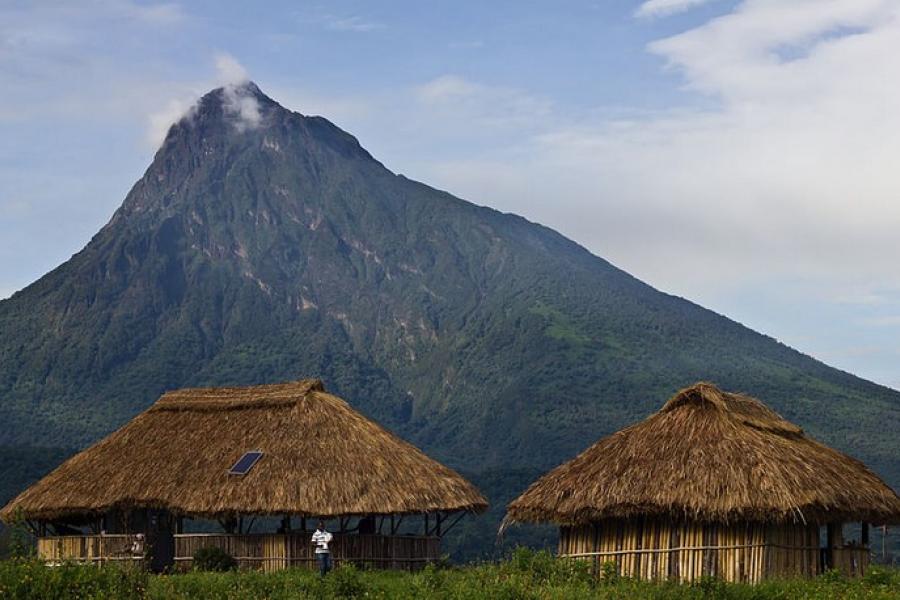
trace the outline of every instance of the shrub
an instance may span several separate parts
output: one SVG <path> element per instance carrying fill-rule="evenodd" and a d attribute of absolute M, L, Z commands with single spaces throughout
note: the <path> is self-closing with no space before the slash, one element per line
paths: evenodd
<path fill-rule="evenodd" d="M 233 570 L 237 568 L 237 561 L 223 549 L 216 547 L 205 547 L 197 550 L 193 556 L 193 569 L 201 571 L 210 571 L 221 572 Z"/>
<path fill-rule="evenodd" d="M 619 579 L 618 566 L 614 561 L 609 561 L 602 563 L 600 570 L 600 577 L 603 582 L 611 585 L 617 583 Z"/>
<path fill-rule="evenodd" d="M 105 565 L 99 568 L 93 565 L 66 563 L 50 568 L 38 560 L 17 560 L 0 561 L 0 598 L 15 600 L 42 600 L 96 598 L 120 598 L 137 599 L 144 598 L 151 576 L 141 569 L 127 566 Z"/>
<path fill-rule="evenodd" d="M 867 585 L 876 586 L 888 586 L 895 582 L 896 571 L 893 571 L 894 575 L 892 575 L 892 571 L 886 568 L 875 565 L 868 568 L 863 580 Z M 896 584 L 900 584 L 900 578 L 897 578 Z"/>
<path fill-rule="evenodd" d="M 344 564 L 330 572 L 327 578 L 328 587 L 335 598 L 349 599 L 361 597 L 365 594 L 367 587 L 358 569 L 353 564 Z"/>
<path fill-rule="evenodd" d="M 831 583 L 839 583 L 845 580 L 844 575 L 837 569 L 832 568 L 827 570 L 819 576 L 819 579 L 824 582 Z"/>
<path fill-rule="evenodd" d="M 428 598 L 432 597 L 445 586 L 446 580 L 446 575 L 433 564 L 428 564 L 419 572 L 413 576 L 412 587 L 416 597 Z"/>

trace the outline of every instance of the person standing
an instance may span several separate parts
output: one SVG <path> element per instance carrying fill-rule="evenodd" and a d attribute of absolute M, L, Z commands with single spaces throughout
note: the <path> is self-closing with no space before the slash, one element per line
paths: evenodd
<path fill-rule="evenodd" d="M 332 534 L 326 530 L 324 521 L 318 521 L 317 528 L 312 537 L 312 541 L 316 546 L 315 552 L 320 570 L 320 576 L 324 577 L 331 568 L 331 558 L 330 551 L 328 546 L 332 539 Z"/>

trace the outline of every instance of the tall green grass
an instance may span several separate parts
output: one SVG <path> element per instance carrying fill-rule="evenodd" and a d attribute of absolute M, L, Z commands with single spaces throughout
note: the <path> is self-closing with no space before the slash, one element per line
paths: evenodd
<path fill-rule="evenodd" d="M 134 598 L 151 600 L 296 599 L 366 598 L 539 600 L 604 600 L 771 599 L 795 600 L 870 599 L 900 599 L 900 571 L 873 567 L 865 578 L 849 580 L 832 573 L 812 580 L 769 581 L 759 585 L 727 584 L 710 578 L 692 585 L 642 582 L 613 577 L 595 578 L 584 563 L 556 560 L 548 553 L 519 549 L 510 559 L 503 562 L 444 569 L 429 567 L 415 574 L 381 571 L 360 571 L 350 566 L 337 569 L 323 579 L 310 570 L 294 569 L 273 573 L 231 571 L 223 573 L 196 572 L 156 576 L 134 569 L 113 566 L 97 567 L 69 564 L 51 568 L 28 558 L 0 562 L 0 598 L 13 600 L 100 599 Z"/>

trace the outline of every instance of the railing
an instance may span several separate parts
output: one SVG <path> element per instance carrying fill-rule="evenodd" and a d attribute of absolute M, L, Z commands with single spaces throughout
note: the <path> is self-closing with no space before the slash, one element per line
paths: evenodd
<path fill-rule="evenodd" d="M 312 532 L 298 532 L 289 534 L 248 534 L 240 535 L 195 533 L 174 535 L 174 555 L 175 569 L 184 570 L 191 568 L 194 553 L 200 548 L 209 547 L 221 548 L 236 559 L 240 568 L 271 571 L 292 567 L 316 568 L 315 548 L 311 541 Z M 351 563 L 364 568 L 415 570 L 440 559 L 440 538 L 435 536 L 335 534 L 329 546 L 334 564 Z M 146 555 L 152 554 L 153 548 L 132 534 L 100 534 L 42 537 L 37 540 L 38 557 L 49 564 L 57 564 L 67 561 L 85 562 L 95 564 L 110 562 L 126 562 L 148 566 Z"/>
<path fill-rule="evenodd" d="M 704 576 L 718 577 L 730 581 L 758 582 L 764 577 L 808 577 L 820 574 L 823 565 L 828 561 L 826 549 L 815 546 L 788 546 L 776 544 L 762 543 L 725 546 L 712 545 L 691 547 L 630 549 L 610 551 L 579 552 L 559 554 L 560 558 L 593 560 L 598 566 L 607 563 L 615 565 L 616 572 L 621 576 L 661 579 L 674 578 L 684 581 L 692 581 Z M 870 553 L 868 547 L 848 545 L 831 549 L 830 566 L 846 576 L 852 577 L 864 575 L 869 563 Z"/>
<path fill-rule="evenodd" d="M 199 548 L 210 547 L 220 548 L 236 559 L 240 568 L 259 569 L 270 571 L 296 566 L 316 567 L 315 547 L 311 542 L 312 531 L 287 534 L 248 534 L 240 535 L 218 534 L 175 534 L 175 560 L 177 569 L 187 569 L 191 566 L 194 554 Z M 336 565 L 350 563 L 366 568 L 415 570 L 440 558 L 440 538 L 435 536 L 420 536 L 335 534 L 329 545 L 333 561 Z"/>
<path fill-rule="evenodd" d="M 97 535 L 73 535 L 40 537 L 37 541 L 37 552 L 40 559 L 50 564 L 56 564 L 67 561 L 87 562 L 91 563 L 120 562 L 143 564 L 145 559 L 143 541 L 138 539 L 135 534 L 99 534 Z"/>

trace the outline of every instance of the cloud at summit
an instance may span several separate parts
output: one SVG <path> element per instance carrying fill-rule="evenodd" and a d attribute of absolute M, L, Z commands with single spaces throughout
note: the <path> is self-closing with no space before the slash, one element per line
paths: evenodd
<path fill-rule="evenodd" d="M 249 75 L 274 99 L 305 114 L 322 114 L 353 134 L 389 168 L 471 200 L 548 224 L 658 288 L 693 299 L 831 362 L 885 382 L 898 382 L 895 317 L 900 311 L 899 183 L 892 174 L 900 146 L 898 68 L 900 33 L 896 3 L 884 0 L 658 0 L 570 5 L 552 11 L 521 3 L 441 7 L 416 12 L 403 2 L 360 6 L 338 0 L 326 12 L 274 2 L 266 12 L 227 2 L 204 14 L 195 5 L 102 0 L 76 10 L 60 3 L 0 6 L 0 129 L 0 209 L 6 214 L 0 244 L 0 289 L 17 290 L 72 255 L 103 224 L 144 169 L 170 126 L 208 89 Z M 237 121 L 252 126 L 258 114 L 251 103 L 232 102 Z M 50 217 L 66 223 L 65 231 L 46 237 Z"/>

